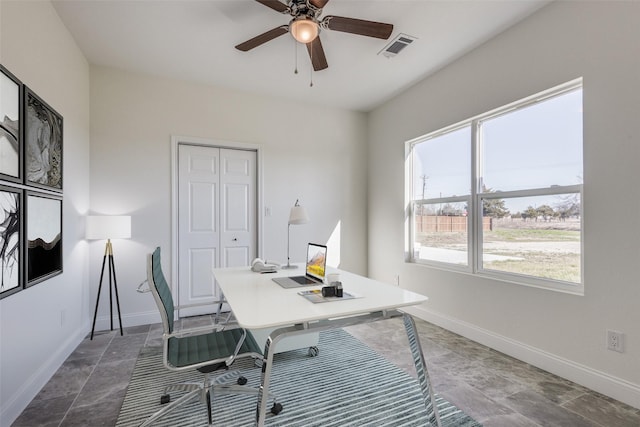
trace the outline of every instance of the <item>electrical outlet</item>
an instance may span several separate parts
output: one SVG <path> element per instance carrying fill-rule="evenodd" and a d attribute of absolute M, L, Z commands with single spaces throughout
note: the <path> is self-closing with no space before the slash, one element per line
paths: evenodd
<path fill-rule="evenodd" d="M 395 275 L 394 277 L 395 281 L 395 285 L 398 286 L 400 285 L 400 275 Z"/>
<path fill-rule="evenodd" d="M 607 330 L 607 348 L 610 350 L 622 353 L 624 352 L 624 345 L 623 347 L 624 341 L 623 343 L 624 334 L 621 332 L 611 330 Z"/>

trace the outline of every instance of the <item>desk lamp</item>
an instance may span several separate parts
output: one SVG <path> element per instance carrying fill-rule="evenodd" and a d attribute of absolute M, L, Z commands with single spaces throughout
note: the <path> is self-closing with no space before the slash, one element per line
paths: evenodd
<path fill-rule="evenodd" d="M 86 239 L 91 240 L 107 240 L 103 259 L 99 285 L 90 340 L 93 339 L 101 290 L 105 269 L 105 264 L 108 259 L 110 319 L 110 329 L 113 330 L 113 315 L 112 292 L 115 291 L 116 302 L 120 327 L 120 334 L 123 335 L 122 323 L 121 316 L 112 246 L 111 239 L 122 239 L 131 237 L 131 216 L 87 216 L 86 229 Z"/>
<path fill-rule="evenodd" d="M 295 205 L 291 208 L 290 215 L 288 223 L 287 244 L 287 265 L 282 267 L 284 269 L 293 269 L 298 267 L 290 264 L 290 226 L 304 224 L 308 223 L 310 219 L 305 208 L 299 205 L 299 200 L 296 200 Z"/>

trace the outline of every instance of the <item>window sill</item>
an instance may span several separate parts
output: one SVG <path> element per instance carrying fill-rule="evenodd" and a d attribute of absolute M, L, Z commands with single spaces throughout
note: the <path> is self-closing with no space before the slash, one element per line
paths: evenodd
<path fill-rule="evenodd" d="M 539 278 L 499 272 L 486 271 L 472 272 L 468 266 L 459 266 L 424 260 L 406 259 L 405 263 L 423 267 L 435 269 L 448 272 L 462 274 L 476 278 L 487 280 L 491 280 L 515 285 L 529 287 L 579 296 L 584 296 L 584 285 Z"/>

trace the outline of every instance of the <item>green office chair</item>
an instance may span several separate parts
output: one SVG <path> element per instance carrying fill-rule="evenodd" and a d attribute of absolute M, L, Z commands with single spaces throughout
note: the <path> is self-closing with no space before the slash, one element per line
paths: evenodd
<path fill-rule="evenodd" d="M 143 289 L 144 283 L 138 288 L 139 292 L 152 292 L 159 309 L 163 326 L 163 361 L 166 368 L 175 371 L 196 369 L 204 374 L 203 381 L 177 384 L 168 386 L 160 400 L 161 404 L 167 405 L 147 419 L 141 426 L 147 426 L 181 405 L 196 397 L 206 404 L 209 425 L 212 425 L 211 394 L 232 393 L 258 394 L 258 389 L 245 386 L 246 378 L 239 376 L 235 384 L 221 381 L 234 376 L 234 372 L 228 372 L 211 379 L 209 374 L 215 371 L 226 369 L 238 358 L 253 357 L 260 363 L 263 358 L 261 351 L 250 332 L 242 328 L 226 329 L 220 326 L 203 327 L 179 331 L 174 330 L 174 311 L 180 307 L 174 307 L 172 295 L 161 268 L 159 246 L 153 253 L 148 255 L 147 270 L 147 289 Z M 185 395 L 170 403 L 169 391 L 188 391 Z M 271 412 L 276 415 L 282 410 L 282 406 L 274 400 Z"/>

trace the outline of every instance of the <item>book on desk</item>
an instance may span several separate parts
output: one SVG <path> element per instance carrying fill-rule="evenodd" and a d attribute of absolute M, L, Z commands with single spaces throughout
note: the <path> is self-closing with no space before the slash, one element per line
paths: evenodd
<path fill-rule="evenodd" d="M 330 296 L 322 296 L 322 289 L 314 289 L 310 290 L 304 290 L 297 293 L 302 296 L 308 300 L 314 303 L 321 303 L 359 298 L 357 295 L 344 291 L 342 297 Z"/>

